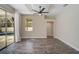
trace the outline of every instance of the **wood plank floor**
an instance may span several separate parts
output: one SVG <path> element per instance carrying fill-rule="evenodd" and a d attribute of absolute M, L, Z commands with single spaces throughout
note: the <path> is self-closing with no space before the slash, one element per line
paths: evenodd
<path fill-rule="evenodd" d="M 35 38 L 31 39 L 22 39 L 22 41 L 17 43 L 15 43 L 9 46 L 1 51 L 0 50 L 0 54 L 78 54 L 79 52 L 75 50 L 69 46 L 65 44 L 57 39 L 55 39 L 52 37 L 48 37 L 47 39 L 43 38 L 41 38 L 33 39 Z"/>

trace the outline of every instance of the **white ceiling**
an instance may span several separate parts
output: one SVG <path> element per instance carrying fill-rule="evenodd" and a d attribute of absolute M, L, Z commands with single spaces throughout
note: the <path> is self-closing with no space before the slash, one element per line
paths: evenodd
<path fill-rule="evenodd" d="M 25 4 L 10 4 L 10 7 L 11 5 L 14 9 L 15 7 L 15 11 L 16 9 L 19 13 L 24 14 L 33 14 L 33 12 L 28 9 Z"/>
<path fill-rule="evenodd" d="M 32 9 L 39 11 L 39 6 L 41 6 L 47 9 L 43 10 L 50 13 L 47 14 L 50 15 L 55 15 L 59 13 L 64 7 L 63 5 L 65 4 L 10 4 L 10 7 L 11 5 L 14 9 L 15 7 L 15 11 L 16 9 L 19 13 L 24 14 L 34 14 L 35 13 Z"/>

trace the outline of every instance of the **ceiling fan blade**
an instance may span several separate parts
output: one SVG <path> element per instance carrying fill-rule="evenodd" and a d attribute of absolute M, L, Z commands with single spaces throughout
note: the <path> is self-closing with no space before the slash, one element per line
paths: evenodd
<path fill-rule="evenodd" d="M 65 7 L 69 4 L 64 4 L 64 8 Z"/>
<path fill-rule="evenodd" d="M 39 11 L 32 9 L 33 11 L 38 12 L 39 12 Z"/>
<path fill-rule="evenodd" d="M 42 6 L 39 6 L 40 9 Z"/>
<path fill-rule="evenodd" d="M 42 13 L 43 12 L 45 8 L 42 8 L 40 12 L 38 13 Z"/>
<path fill-rule="evenodd" d="M 41 12 L 44 13 L 50 13 L 48 12 Z"/>

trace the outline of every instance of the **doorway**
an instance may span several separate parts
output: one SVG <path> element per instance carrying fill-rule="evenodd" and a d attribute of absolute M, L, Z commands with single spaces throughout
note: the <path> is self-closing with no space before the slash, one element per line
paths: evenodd
<path fill-rule="evenodd" d="M 47 36 L 51 36 L 52 38 L 53 34 L 53 22 L 51 21 L 47 21 Z"/>

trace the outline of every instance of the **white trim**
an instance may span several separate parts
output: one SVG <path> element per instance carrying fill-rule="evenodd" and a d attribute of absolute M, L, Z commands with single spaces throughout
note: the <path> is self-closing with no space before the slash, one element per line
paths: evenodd
<path fill-rule="evenodd" d="M 23 38 L 48 38 L 46 37 L 20 37 Z"/>

